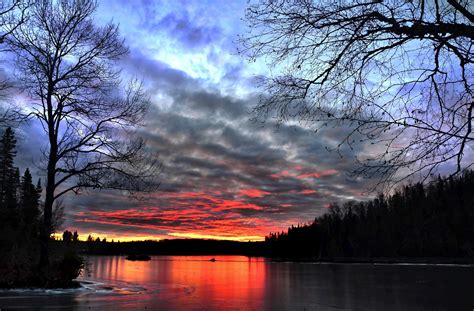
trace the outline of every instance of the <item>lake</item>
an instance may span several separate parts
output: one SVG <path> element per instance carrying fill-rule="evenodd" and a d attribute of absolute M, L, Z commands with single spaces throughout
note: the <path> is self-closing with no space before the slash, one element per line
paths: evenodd
<path fill-rule="evenodd" d="M 79 278 L 83 288 L 63 290 L 0 290 L 0 310 L 21 309 L 49 310 L 62 309 L 85 310 L 276 310 L 445 310 L 474 310 L 474 295 L 472 284 L 474 280 L 474 267 L 462 266 L 343 264 L 290 263 L 272 262 L 264 258 L 250 258 L 243 256 L 215 256 L 216 262 L 209 261 L 210 256 L 153 256 L 150 262 L 130 262 L 119 256 L 89 256 L 88 272 Z"/>

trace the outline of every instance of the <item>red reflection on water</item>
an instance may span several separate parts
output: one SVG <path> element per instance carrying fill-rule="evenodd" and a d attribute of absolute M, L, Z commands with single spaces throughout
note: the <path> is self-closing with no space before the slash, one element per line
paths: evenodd
<path fill-rule="evenodd" d="M 223 258 L 217 258 L 217 262 L 201 261 L 172 260 L 171 265 L 171 273 L 170 275 L 173 280 L 179 280 L 194 287 L 202 300 L 209 301 L 214 301 L 247 303 L 250 301 L 261 301 L 263 297 L 265 281 L 265 268 L 262 261 L 254 259 L 236 256 L 230 256 Z"/>
<path fill-rule="evenodd" d="M 212 256 L 158 256 L 147 262 L 130 262 L 121 257 L 95 257 L 91 263 L 91 270 L 90 279 L 110 284 L 115 287 L 125 286 L 122 291 L 127 292 L 134 291 L 125 287 L 139 286 L 145 289 L 138 297 L 135 295 L 133 306 L 166 307 L 171 310 L 187 309 L 191 306 L 197 308 L 204 307 L 208 310 L 219 310 L 236 308 L 240 310 L 258 310 L 263 300 L 265 281 L 265 264 L 264 259 L 252 258 L 241 256 L 216 256 L 216 262 L 208 261 Z M 108 301 L 114 300 L 123 303 L 124 295 L 117 296 L 108 297 Z M 132 299 L 132 295 L 126 299 Z"/>

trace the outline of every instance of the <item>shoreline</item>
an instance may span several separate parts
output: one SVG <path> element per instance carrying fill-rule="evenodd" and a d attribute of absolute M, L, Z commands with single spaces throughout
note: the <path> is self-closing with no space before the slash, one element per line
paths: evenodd
<path fill-rule="evenodd" d="M 269 259 L 276 262 L 304 262 L 309 263 L 332 264 L 360 264 L 399 265 L 449 265 L 455 265 L 474 266 L 474 258 L 459 258 L 425 257 L 403 257 L 397 258 L 393 257 L 385 258 L 387 257 L 373 258 L 298 258 L 287 258 L 283 257 L 275 258 L 269 258 Z"/>
<path fill-rule="evenodd" d="M 150 253 L 149 256 L 155 257 L 178 256 L 176 257 L 195 256 L 205 257 L 220 256 L 243 256 L 251 258 L 255 257 L 268 259 L 271 262 L 286 262 L 299 263 L 346 264 L 390 264 L 423 265 L 470 265 L 474 266 L 474 258 L 468 257 L 445 257 L 375 257 L 371 258 L 347 257 L 337 257 L 333 258 L 325 257 L 320 258 L 316 257 L 273 257 L 265 255 L 249 254 L 210 253 L 208 254 L 185 254 L 181 253 L 173 254 L 169 253 L 163 254 Z M 118 256 L 125 257 L 129 254 L 104 254 L 82 253 L 81 256 L 97 256 L 101 257 L 106 256 Z"/>

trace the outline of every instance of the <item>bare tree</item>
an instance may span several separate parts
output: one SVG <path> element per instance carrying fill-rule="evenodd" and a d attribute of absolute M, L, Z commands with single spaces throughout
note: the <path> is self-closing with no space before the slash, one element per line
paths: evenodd
<path fill-rule="evenodd" d="M 363 0 L 298 0 L 294 1 L 276 0 L 262 0 L 248 7 L 246 18 L 250 27 L 249 34 L 242 38 L 243 50 L 251 59 L 264 58 L 280 74 L 262 78 L 265 94 L 255 110 L 257 117 L 262 119 L 275 118 L 281 123 L 294 118 L 318 131 L 323 126 L 348 126 L 353 129 L 343 142 L 349 145 L 370 143 L 375 145 L 374 154 L 359 158 L 360 167 L 354 172 L 369 177 L 378 177 L 379 183 L 395 183 L 414 176 L 426 179 L 443 164 L 451 165 L 453 175 L 471 166 L 473 162 L 465 157 L 471 150 L 474 137 L 472 130 L 473 89 L 474 7 L 470 0 L 423 0 L 401 1 Z"/>
<path fill-rule="evenodd" d="M 65 0 L 61 1 L 36 1 L 29 10 L 27 21 L 12 31 L 7 40 L 15 59 L 23 89 L 32 101 L 27 105 L 31 115 L 40 121 L 47 136 L 48 146 L 44 153 L 44 166 L 47 176 L 44 210 L 44 228 L 42 238 L 41 264 L 48 264 L 47 242 L 52 228 L 52 211 L 54 202 L 69 192 L 77 193 L 82 189 L 115 189 L 129 192 L 140 191 L 150 191 L 156 188 L 155 178 L 160 165 L 145 153 L 143 141 L 135 138 L 132 130 L 140 124 L 148 106 L 148 99 L 139 82 L 130 83 L 124 90 L 121 86 L 120 73 L 113 63 L 128 52 L 119 34 L 117 26 L 111 23 L 104 26 L 96 26 L 91 18 L 98 4 L 92 0 Z"/>
<path fill-rule="evenodd" d="M 3 44 L 8 36 L 20 25 L 25 21 L 26 15 L 26 11 L 30 4 L 29 1 L 16 0 L 0 1 L 0 44 Z M 2 103 L 0 106 L 0 127 L 6 126 L 21 121 L 22 117 L 18 110 Z M 9 91 L 12 87 L 11 82 L 7 77 L 0 77 L 0 100 L 7 100 Z M 5 51 L 1 47 L 0 51 Z"/>

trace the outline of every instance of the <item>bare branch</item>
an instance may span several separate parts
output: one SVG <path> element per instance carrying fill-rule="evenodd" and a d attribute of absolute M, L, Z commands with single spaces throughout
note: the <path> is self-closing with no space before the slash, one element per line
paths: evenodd
<path fill-rule="evenodd" d="M 248 7 L 246 17 L 250 30 L 249 34 L 241 39 L 243 53 L 251 59 L 265 58 L 269 66 L 276 67 L 281 74 L 261 78 L 260 82 L 264 92 L 260 102 L 255 108 L 255 120 L 263 121 L 275 118 L 279 124 L 294 120 L 316 131 L 327 126 L 352 128 L 342 142 L 350 147 L 355 143 L 374 145 L 370 154 L 359 158 L 360 167 L 354 173 L 377 178 L 381 184 L 391 184 L 416 176 L 426 179 L 443 164 L 451 165 L 455 175 L 471 164 L 466 162 L 464 155 L 472 148 L 474 136 L 471 130 L 474 76 L 474 25 L 468 3 L 464 1 L 431 2 L 422 0 L 398 2 L 352 0 L 342 1 L 309 1 L 261 0 Z"/>

